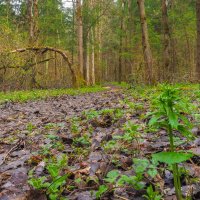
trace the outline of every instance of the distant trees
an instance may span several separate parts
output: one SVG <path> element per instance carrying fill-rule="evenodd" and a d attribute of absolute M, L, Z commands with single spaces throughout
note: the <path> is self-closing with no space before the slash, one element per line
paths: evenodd
<path fill-rule="evenodd" d="M 165 81 L 171 82 L 184 81 L 193 81 L 195 76 L 199 81 L 200 67 L 200 21 L 199 0 L 193 1 L 173 0 L 115 0 L 72 0 L 72 6 L 67 8 L 62 0 L 0 0 L 0 79 L 5 84 L 12 85 L 13 88 L 18 87 L 63 87 L 72 85 L 72 73 L 69 67 L 66 67 L 70 62 L 72 71 L 75 75 L 73 79 L 78 81 L 81 84 L 93 85 L 97 83 L 108 81 L 132 81 L 135 83 L 145 83 L 150 84 Z M 42 47 L 38 51 L 27 51 L 10 55 L 6 54 L 14 49 L 27 48 L 30 47 Z M 61 51 L 70 59 L 68 64 L 58 51 L 46 51 L 44 47 L 49 47 Z M 37 84 L 30 84 L 35 80 Z"/>

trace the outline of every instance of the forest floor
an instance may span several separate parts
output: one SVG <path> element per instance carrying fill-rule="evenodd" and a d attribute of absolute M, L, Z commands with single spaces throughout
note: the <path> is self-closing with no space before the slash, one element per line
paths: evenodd
<path fill-rule="evenodd" d="M 171 200 L 175 199 L 175 195 L 171 170 L 163 164 L 155 167 L 151 160 L 151 154 L 169 149 L 168 135 L 164 129 L 156 130 L 149 127 L 147 114 L 152 111 L 151 100 L 155 94 L 160 92 L 158 88 L 126 89 L 114 86 L 110 86 L 104 91 L 75 95 L 65 95 L 39 100 L 32 100 L 21 103 L 8 101 L 0 105 L 0 200 L 38 200 L 55 199 L 85 200 L 100 199 L 143 200 L 146 193 L 146 187 L 151 184 L 163 197 L 159 199 Z M 200 94 L 197 86 L 180 86 L 184 91 L 185 95 L 189 96 L 192 103 L 195 107 L 192 112 L 192 116 L 187 116 L 194 125 L 192 131 L 197 138 L 190 143 L 181 137 L 176 141 L 180 149 L 193 151 L 196 155 L 189 161 L 181 164 L 181 170 L 182 191 L 185 196 L 191 192 L 192 199 L 200 199 L 200 141 L 199 137 L 200 133 Z M 145 166 L 148 162 L 149 169 L 138 176 L 134 168 L 139 163 L 138 167 Z"/>

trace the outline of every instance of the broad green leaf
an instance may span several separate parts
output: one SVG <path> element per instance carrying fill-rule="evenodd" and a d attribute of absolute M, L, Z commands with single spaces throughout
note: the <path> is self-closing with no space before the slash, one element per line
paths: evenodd
<path fill-rule="evenodd" d="M 169 164 L 174 164 L 183 162 L 191 158 L 194 155 L 191 153 L 175 152 L 159 152 L 161 153 L 157 153 L 152 155 L 153 159 L 157 161 L 162 162 Z"/>

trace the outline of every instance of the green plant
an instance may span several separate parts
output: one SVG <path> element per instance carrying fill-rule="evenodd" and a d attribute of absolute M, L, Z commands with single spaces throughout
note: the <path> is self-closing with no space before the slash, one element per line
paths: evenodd
<path fill-rule="evenodd" d="M 66 168 L 67 164 L 67 159 L 66 155 L 63 154 L 60 158 L 56 159 L 57 160 L 51 159 L 49 160 L 47 165 L 46 168 L 50 176 L 50 178 L 49 180 L 46 176 L 38 177 L 34 177 L 34 169 L 30 170 L 29 173 L 29 178 L 28 183 L 36 189 L 41 190 L 41 189 L 45 190 L 50 200 L 64 199 L 62 196 L 63 188 L 64 190 L 64 185 L 66 184 L 67 174 L 61 175 L 64 168 Z"/>
<path fill-rule="evenodd" d="M 107 182 L 112 184 L 116 186 L 116 187 L 121 186 L 129 185 L 129 186 L 133 187 L 138 190 L 142 189 L 146 185 L 142 182 L 143 176 L 140 174 L 135 175 L 137 176 L 129 176 L 121 174 L 116 170 L 114 170 L 109 172 L 104 180 Z"/>
<path fill-rule="evenodd" d="M 56 127 L 56 124 L 52 123 L 47 123 L 49 124 L 46 124 L 44 128 L 47 130 L 49 130 Z"/>
<path fill-rule="evenodd" d="M 133 167 L 135 172 L 138 176 L 142 176 L 145 172 L 151 177 L 154 178 L 158 173 L 157 168 L 157 164 L 159 164 L 155 161 L 154 160 L 150 161 L 149 160 L 145 158 L 141 159 L 134 158 L 133 161 Z"/>
<path fill-rule="evenodd" d="M 108 187 L 105 185 L 100 185 L 98 191 L 96 193 L 96 198 L 99 199 L 101 198 L 103 194 L 104 194 L 108 191 Z"/>
<path fill-rule="evenodd" d="M 71 120 L 70 129 L 71 127 L 71 132 L 75 134 L 77 134 L 79 131 L 80 123 L 80 119 L 77 117 L 73 117 Z"/>
<path fill-rule="evenodd" d="M 123 128 L 123 129 L 125 133 L 121 136 L 114 136 L 115 139 L 121 139 L 128 142 L 132 142 L 134 140 L 138 141 L 139 137 L 140 137 L 140 133 L 138 131 L 138 125 L 136 125 L 132 123 L 129 120 L 128 123 L 125 124 Z"/>
<path fill-rule="evenodd" d="M 184 101 L 180 95 L 177 89 L 167 85 L 163 89 L 162 94 L 158 98 L 156 102 L 156 111 L 152 113 L 153 116 L 149 122 L 149 126 L 155 126 L 160 128 L 164 128 L 168 131 L 170 146 L 170 152 L 164 152 L 158 153 L 153 155 L 153 159 L 157 161 L 163 162 L 172 165 L 173 171 L 174 183 L 176 194 L 177 199 L 182 200 L 180 175 L 178 167 L 178 163 L 185 161 L 192 157 L 191 153 L 176 152 L 176 147 L 174 141 L 174 136 L 173 131 L 176 130 L 189 140 L 193 139 L 193 135 L 190 131 L 191 127 L 189 120 L 185 117 L 183 113 L 187 113 L 188 112 L 187 108 L 189 107 L 187 101 Z"/>
<path fill-rule="evenodd" d="M 147 189 L 147 194 L 142 196 L 148 200 L 161 200 L 162 198 L 161 194 L 160 196 L 159 193 L 156 191 L 154 191 L 152 185 L 150 185 Z"/>
<path fill-rule="evenodd" d="M 78 138 L 74 138 L 73 140 L 73 144 L 75 145 L 88 146 L 90 145 L 90 140 L 88 135 L 84 135 L 84 136 Z"/>
<path fill-rule="evenodd" d="M 85 87 L 77 89 L 72 89 L 66 88 L 68 89 L 62 89 L 40 90 L 24 91 L 20 91 L 8 92 L 6 93 L 0 92 L 0 104 L 10 101 L 17 102 L 25 102 L 29 100 L 38 99 L 44 99 L 48 97 L 53 97 L 60 96 L 68 94 L 69 95 L 76 95 L 80 94 L 97 92 L 106 90 L 107 89 L 100 86 L 94 86 L 92 87 Z"/>
<path fill-rule="evenodd" d="M 31 132 L 37 127 L 34 125 L 30 122 L 29 122 L 26 127 L 29 132 Z"/>
<path fill-rule="evenodd" d="M 98 117 L 99 116 L 99 112 L 95 110 L 91 110 L 87 111 L 84 111 L 83 114 L 86 118 L 87 120 L 91 120 Z"/>

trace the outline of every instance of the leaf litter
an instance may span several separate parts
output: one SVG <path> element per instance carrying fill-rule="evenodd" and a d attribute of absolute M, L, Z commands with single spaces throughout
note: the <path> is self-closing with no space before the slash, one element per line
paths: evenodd
<path fill-rule="evenodd" d="M 67 158 L 65 165 L 60 172 L 59 177 L 67 173 L 67 178 L 62 187 L 62 198 L 74 200 L 107 199 L 130 199 L 139 200 L 146 199 L 142 196 L 147 192 L 143 189 L 138 189 L 127 183 L 127 177 L 135 177 L 136 173 L 133 167 L 133 158 L 143 159 L 147 158 L 148 164 L 152 153 L 166 151 L 169 147 L 167 140 L 167 133 L 163 130 L 152 131 L 147 129 L 146 125 L 148 118 L 144 117 L 150 110 L 149 100 L 143 97 L 131 95 L 131 93 L 118 88 L 112 88 L 107 91 L 74 96 L 67 95 L 59 97 L 55 97 L 44 100 L 30 101 L 26 103 L 7 103 L 1 106 L 0 125 L 1 132 L 0 137 L 0 200 L 21 200 L 30 199 L 45 200 L 49 198 L 44 189 L 36 190 L 27 182 L 30 178 L 30 171 L 35 177 L 39 178 L 45 176 L 50 181 L 49 172 L 47 168 L 50 159 L 51 163 L 64 154 Z M 193 143 L 181 146 L 183 150 L 191 150 L 197 155 L 188 162 L 181 164 L 185 170 L 182 176 L 183 185 L 182 189 L 185 196 L 192 191 L 192 199 L 200 199 L 200 188 L 198 182 L 199 178 L 200 154 L 200 144 L 197 138 Z M 151 184 L 158 188 L 163 195 L 163 199 L 175 199 L 175 193 L 173 183 L 173 177 L 170 169 L 165 168 L 161 164 L 159 173 L 152 177 L 145 171 L 142 183 L 146 187 Z M 107 174 L 116 169 L 118 174 L 113 181 L 108 180 Z M 193 130 L 195 135 L 199 136 L 199 128 L 197 125 Z M 131 124 L 140 126 L 131 128 Z M 120 180 L 125 184 L 117 184 Z M 152 166 L 151 171 L 153 173 L 154 168 Z M 61 200 L 61 196 L 55 198 Z M 135 135 L 129 135 L 134 132 Z"/>

